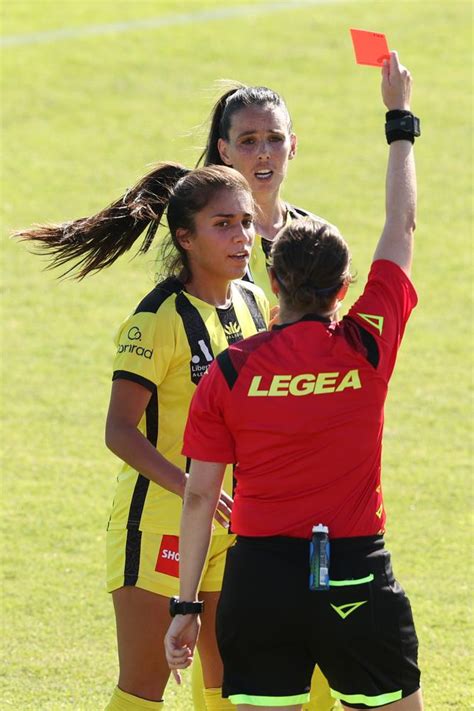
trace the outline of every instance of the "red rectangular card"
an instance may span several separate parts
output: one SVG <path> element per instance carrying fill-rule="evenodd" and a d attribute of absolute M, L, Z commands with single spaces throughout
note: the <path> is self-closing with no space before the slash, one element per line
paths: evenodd
<path fill-rule="evenodd" d="M 355 53 L 356 63 L 361 64 L 382 67 L 384 59 L 389 58 L 389 50 L 386 38 L 384 34 L 350 28 Z"/>

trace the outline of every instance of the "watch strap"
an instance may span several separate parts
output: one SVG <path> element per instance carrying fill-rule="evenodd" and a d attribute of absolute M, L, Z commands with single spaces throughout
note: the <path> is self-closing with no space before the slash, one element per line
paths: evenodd
<path fill-rule="evenodd" d="M 172 597 L 170 600 L 170 615 L 173 617 L 177 615 L 199 614 L 203 612 L 204 607 L 204 603 L 201 601 L 180 601 L 178 597 Z"/>

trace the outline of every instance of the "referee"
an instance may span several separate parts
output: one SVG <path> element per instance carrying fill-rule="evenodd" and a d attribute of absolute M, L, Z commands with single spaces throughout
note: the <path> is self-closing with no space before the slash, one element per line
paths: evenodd
<path fill-rule="evenodd" d="M 242 711 L 254 708 L 299 710 L 307 700 L 312 670 L 317 663 L 329 682 L 332 696 L 346 708 L 389 708 L 398 711 L 422 711 L 417 656 L 418 645 L 409 600 L 394 577 L 389 554 L 384 546 L 385 514 L 381 484 L 381 454 L 384 401 L 405 326 L 418 297 L 410 281 L 416 206 L 416 183 L 413 152 L 414 137 L 419 135 L 419 122 L 410 111 L 411 77 L 393 51 L 382 69 L 382 97 L 387 109 L 386 137 L 390 145 L 386 187 L 386 219 L 363 294 L 339 323 L 335 316 L 351 281 L 349 248 L 336 229 L 318 221 L 300 219 L 283 228 L 273 246 L 271 280 L 280 302 L 280 326 L 230 347 L 219 356 L 199 385 L 192 403 L 185 434 L 184 453 L 193 460 L 185 498 L 180 541 L 181 570 L 180 602 L 196 602 L 199 581 L 226 462 L 238 462 L 232 524 L 238 540 L 228 553 L 217 621 L 218 642 L 224 665 L 223 693 Z M 175 616 L 165 639 L 166 658 L 175 675 L 190 664 L 200 625 L 199 615 L 187 612 Z M 310 589 L 310 538 L 318 523 L 328 532 L 330 551 L 329 577 L 318 577 L 319 589 Z"/>

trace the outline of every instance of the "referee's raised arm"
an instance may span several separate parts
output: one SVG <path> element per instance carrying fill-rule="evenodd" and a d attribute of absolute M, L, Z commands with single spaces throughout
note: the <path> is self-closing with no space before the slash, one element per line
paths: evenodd
<path fill-rule="evenodd" d="M 419 136 L 419 121 L 411 112 L 410 107 L 412 80 L 410 72 L 399 62 L 397 52 L 391 52 L 389 60 L 385 60 L 382 70 L 382 98 L 387 109 L 385 129 L 387 140 L 390 145 L 386 181 L 386 218 L 384 227 L 374 255 L 374 260 L 385 259 L 395 262 L 409 277 L 411 270 L 416 211 L 416 177 L 413 146 L 415 136 Z"/>

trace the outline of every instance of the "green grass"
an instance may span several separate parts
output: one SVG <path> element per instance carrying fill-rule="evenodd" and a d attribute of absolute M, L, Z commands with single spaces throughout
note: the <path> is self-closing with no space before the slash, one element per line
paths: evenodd
<path fill-rule="evenodd" d="M 407 330 L 387 406 L 384 489 L 389 518 L 387 538 L 398 577 L 409 592 L 417 621 L 426 709 L 438 711 L 473 708 L 469 659 L 472 632 L 471 403 L 471 191 L 472 183 L 470 24 L 472 12 L 470 2 L 420 0 L 392 3 L 380 1 L 323 4 L 174 26 L 2 47 L 3 347 L 3 676 L 2 708 L 42 711 L 69 709 L 93 711 L 104 707 L 117 676 L 112 606 L 104 588 L 104 531 L 118 463 L 103 445 L 103 423 L 109 395 L 114 329 L 153 282 L 153 255 L 123 263 L 83 283 L 57 282 L 24 247 L 7 240 L 8 231 L 38 221 L 57 221 L 87 214 L 121 194 L 154 160 L 173 159 L 193 165 L 203 136 L 193 129 L 205 120 L 216 94 L 212 82 L 223 77 L 272 86 L 286 96 L 299 138 L 299 156 L 292 164 L 284 196 L 337 223 L 350 242 L 359 279 L 353 294 L 360 290 L 383 218 L 384 137 L 378 70 L 354 64 L 348 27 L 382 30 L 415 76 L 413 109 L 422 119 L 423 135 L 416 146 L 419 186 L 417 245 L 414 278 L 421 299 Z M 3 0 L 3 36 L 142 19 L 252 2 L 204 2 L 43 2 Z M 189 686 L 178 692 L 170 683 L 167 709 L 185 711 L 190 708 Z"/>

